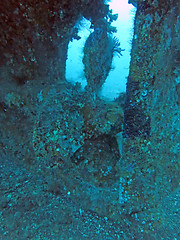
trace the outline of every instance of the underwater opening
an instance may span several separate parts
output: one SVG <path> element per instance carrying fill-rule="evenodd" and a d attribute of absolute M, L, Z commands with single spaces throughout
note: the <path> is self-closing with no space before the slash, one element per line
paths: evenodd
<path fill-rule="evenodd" d="M 112 35 L 117 38 L 120 43 L 120 47 L 125 50 L 122 52 L 122 56 L 118 57 L 116 54 L 113 58 L 111 70 L 108 75 L 108 76 L 99 93 L 99 97 L 108 100 L 113 100 L 119 96 L 119 94 L 126 91 L 126 86 L 127 78 L 129 73 L 130 55 L 132 44 L 134 21 L 136 9 L 132 4 L 128 4 L 128 0 L 113 0 L 108 3 L 109 5 L 109 9 L 112 9 L 112 14 L 118 14 L 117 20 L 112 23 L 112 26 L 116 27 L 117 31 Z M 84 72 L 84 66 L 82 61 L 83 57 L 83 49 L 86 41 L 89 36 L 93 31 L 90 27 L 91 26 L 91 22 L 84 18 L 78 24 L 78 30 L 79 28 L 78 36 L 80 36 L 80 40 L 74 39 L 69 43 L 68 50 L 68 57 L 66 63 L 66 80 L 73 83 L 80 82 L 83 89 L 87 84 Z"/>

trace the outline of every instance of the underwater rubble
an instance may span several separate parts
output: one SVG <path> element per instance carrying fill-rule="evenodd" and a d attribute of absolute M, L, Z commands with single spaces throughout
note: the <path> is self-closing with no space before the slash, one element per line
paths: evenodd
<path fill-rule="evenodd" d="M 106 27 L 106 37 L 114 31 L 111 24 L 116 18 L 103 0 L 68 0 L 58 1 L 42 0 L 36 1 L 11 0 L 1 3 L 0 54 L 0 174 L 1 181 L 0 216 L 0 239 L 103 239 L 179 239 L 180 199 L 179 183 L 180 175 L 180 129 L 179 50 L 179 2 L 175 0 L 129 0 L 137 9 L 134 25 L 134 34 L 132 44 L 130 70 L 127 83 L 127 91 L 114 101 L 109 102 L 99 98 L 97 91 L 101 88 L 111 67 L 113 50 L 121 51 L 116 41 L 108 54 L 109 61 L 105 72 L 98 66 L 98 81 L 94 83 L 96 72 L 88 63 L 94 56 L 96 66 L 98 58 L 102 57 L 101 66 L 103 61 L 103 53 L 99 56 L 95 45 L 96 55 L 88 55 L 88 50 L 94 51 L 92 41 L 84 49 L 84 65 L 89 86 L 84 91 L 78 83 L 74 85 L 66 81 L 65 74 L 68 44 L 73 38 L 79 39 L 76 23 L 83 17 L 90 20 L 96 32 L 90 36 L 90 40 L 102 25 Z"/>

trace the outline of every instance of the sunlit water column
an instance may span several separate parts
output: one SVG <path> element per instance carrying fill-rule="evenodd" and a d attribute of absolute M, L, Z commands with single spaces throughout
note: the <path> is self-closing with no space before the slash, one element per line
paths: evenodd
<path fill-rule="evenodd" d="M 133 36 L 133 24 L 135 12 L 135 8 L 130 4 L 128 4 L 128 0 L 114 0 L 109 3 L 110 7 L 113 11 L 113 13 L 118 13 L 118 19 L 112 25 L 117 27 L 117 32 L 113 35 L 119 39 L 121 48 L 126 50 L 122 52 L 123 56 L 119 57 L 115 55 L 114 57 L 112 66 L 113 68 L 110 72 L 108 77 L 100 92 L 100 96 L 108 100 L 112 100 L 117 97 L 118 97 L 119 93 L 126 91 L 126 85 L 127 77 L 129 72 L 130 56 L 131 44 L 131 40 Z M 84 67 L 82 62 L 83 54 L 83 47 L 87 38 L 92 31 L 89 27 L 90 27 L 90 22 L 84 19 L 83 20 L 78 35 L 82 38 L 79 40 L 74 40 L 69 43 L 68 52 L 68 58 L 66 64 L 66 79 L 72 83 L 81 82 L 83 89 L 86 85 L 86 81 L 83 70 Z"/>

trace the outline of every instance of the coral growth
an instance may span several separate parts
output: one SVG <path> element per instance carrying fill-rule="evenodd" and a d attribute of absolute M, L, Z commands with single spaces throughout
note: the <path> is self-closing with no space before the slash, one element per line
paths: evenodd
<path fill-rule="evenodd" d="M 83 59 L 85 76 L 87 80 L 88 85 L 87 86 L 88 91 L 97 94 L 98 90 L 100 90 L 100 89 L 104 83 L 111 69 L 112 61 L 114 53 L 116 52 L 120 55 L 123 50 L 120 48 L 120 44 L 117 38 L 115 38 L 105 30 L 101 28 L 96 28 L 93 33 L 91 33 L 87 40 L 85 44 L 84 51 L 84 55 Z"/>

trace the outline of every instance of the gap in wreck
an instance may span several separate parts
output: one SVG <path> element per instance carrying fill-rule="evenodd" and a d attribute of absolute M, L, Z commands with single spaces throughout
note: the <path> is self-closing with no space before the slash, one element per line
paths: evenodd
<path fill-rule="evenodd" d="M 126 50 L 122 52 L 122 56 L 118 57 L 117 55 L 114 56 L 112 65 L 112 69 L 109 74 L 100 92 L 100 97 L 106 100 L 113 100 L 118 97 L 120 93 L 126 92 L 126 85 L 127 79 L 129 72 L 130 58 L 130 54 L 132 46 L 132 42 L 134 25 L 134 21 L 136 9 L 132 4 L 128 4 L 128 0 L 112 0 L 109 4 L 112 10 L 114 14 L 118 13 L 118 19 L 111 24 L 117 28 L 117 32 L 112 35 L 119 39 L 121 48 Z M 88 37 L 93 30 L 89 28 L 91 27 L 91 22 L 83 18 L 78 25 L 79 30 L 78 35 L 82 38 L 79 40 L 74 39 L 69 43 L 68 50 L 68 57 L 66 63 L 66 80 L 73 83 L 80 82 L 83 90 L 87 83 L 83 71 L 84 67 L 82 62 L 83 54 L 83 48 Z"/>

